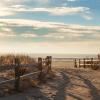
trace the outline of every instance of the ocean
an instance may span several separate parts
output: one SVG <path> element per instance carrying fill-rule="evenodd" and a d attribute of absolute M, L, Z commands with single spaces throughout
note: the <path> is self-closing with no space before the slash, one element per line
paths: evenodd
<path fill-rule="evenodd" d="M 41 57 L 45 58 L 47 56 L 52 56 L 52 58 L 57 59 L 67 59 L 80 58 L 97 58 L 97 55 L 99 54 L 30 54 L 28 55 L 34 58 Z"/>

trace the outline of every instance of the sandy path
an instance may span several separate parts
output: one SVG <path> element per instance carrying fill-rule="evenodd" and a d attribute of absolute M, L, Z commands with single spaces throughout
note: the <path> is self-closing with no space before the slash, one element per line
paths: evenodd
<path fill-rule="evenodd" d="M 60 69 L 60 74 L 61 74 L 63 78 L 63 82 L 59 85 L 58 92 L 54 100 L 100 100 L 100 82 L 99 77 L 100 79 L 100 72 L 98 71 L 86 70 L 80 69 L 82 70 L 78 69 L 66 69 L 68 70 L 63 70 L 61 71 Z"/>
<path fill-rule="evenodd" d="M 55 78 L 51 80 L 52 79 L 48 79 L 46 83 L 44 84 L 40 84 L 38 87 L 32 88 L 28 90 L 27 90 L 23 93 L 19 93 L 15 95 L 5 96 L 7 97 L 0 98 L 0 100 L 100 100 L 100 71 L 95 71 L 88 69 L 70 69 L 66 68 L 68 69 L 56 69 L 55 73 L 56 75 L 56 77 Z"/>

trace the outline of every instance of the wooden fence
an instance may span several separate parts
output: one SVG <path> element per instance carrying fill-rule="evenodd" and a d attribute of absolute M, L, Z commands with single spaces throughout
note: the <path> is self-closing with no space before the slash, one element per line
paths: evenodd
<path fill-rule="evenodd" d="M 85 58 L 81 59 L 75 59 L 74 63 L 74 67 L 77 68 L 82 68 L 80 67 L 87 68 L 92 68 L 93 70 L 97 70 L 100 66 L 100 60 L 97 58 Z"/>
<path fill-rule="evenodd" d="M 33 75 L 38 73 L 39 74 L 38 77 L 41 81 L 41 77 L 42 78 L 46 76 L 42 73 L 48 74 L 51 70 L 52 58 L 51 56 L 47 56 L 46 58 L 42 58 L 40 57 L 38 58 L 38 62 L 37 63 L 32 65 L 32 64 L 21 65 L 19 59 L 17 58 L 15 58 L 14 62 L 15 60 L 15 64 L 13 65 L 12 65 L 11 69 L 13 67 L 15 74 L 15 78 L 9 79 L 10 80 L 1 81 L 0 84 L 1 85 L 5 83 L 7 83 L 13 81 L 14 81 L 14 86 L 16 91 L 19 91 L 20 79 L 24 77 Z M 38 71 L 33 72 L 25 74 L 26 66 L 28 67 L 31 66 L 39 68 L 38 69 Z M 45 68 L 48 70 L 44 70 L 44 66 Z M 4 66 L 5 65 L 1 66 L 4 67 Z"/>

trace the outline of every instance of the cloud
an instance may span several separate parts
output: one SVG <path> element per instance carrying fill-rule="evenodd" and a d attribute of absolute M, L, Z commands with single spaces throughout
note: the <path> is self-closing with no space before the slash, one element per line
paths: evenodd
<path fill-rule="evenodd" d="M 83 34 L 79 34 L 75 33 L 74 34 L 70 32 L 71 33 L 66 33 L 60 32 L 62 33 L 58 32 L 56 33 L 50 33 L 42 36 L 45 38 L 49 38 L 47 39 L 51 38 L 56 41 L 61 41 L 59 42 L 64 41 L 68 41 L 66 42 L 71 41 L 74 39 L 74 41 L 78 40 L 76 41 L 80 40 L 78 38 L 82 36 L 83 36 Z"/>
<path fill-rule="evenodd" d="M 16 33 L 15 35 L 11 28 L 8 28 L 4 26 L 3 25 L 0 29 L 0 38 L 5 38 L 12 37 L 16 37 Z"/>
<path fill-rule="evenodd" d="M 79 0 L 66 0 L 72 2 L 78 1 Z"/>
<path fill-rule="evenodd" d="M 3 0 L 0 4 L 0 15 L 1 17 L 6 16 L 10 16 L 22 13 L 22 12 L 26 13 L 24 12 L 38 13 L 42 12 L 43 13 L 45 12 L 49 14 L 50 15 L 55 16 L 59 16 L 70 15 L 77 14 L 81 16 L 82 17 L 87 20 L 91 20 L 92 18 L 93 17 L 88 15 L 90 12 L 90 8 L 86 7 L 80 7 L 82 6 L 78 7 L 46 7 L 46 8 L 44 7 L 40 8 L 42 7 L 37 8 L 26 6 L 28 4 L 24 4 L 23 6 L 23 2 L 26 3 L 24 2 L 29 2 L 34 3 L 32 2 L 37 2 L 41 4 L 42 2 L 42 4 L 47 3 L 50 1 L 48 0 L 32 0 L 34 1 L 30 0 L 15 0 L 17 1 L 11 0 Z M 74 0 L 67 0 L 70 1 L 76 1 Z"/>
<path fill-rule="evenodd" d="M 31 33 L 25 33 L 20 35 L 21 37 L 30 38 L 34 38 L 39 37 L 35 34 Z"/>
<path fill-rule="evenodd" d="M 0 22 L 1 22 L 7 25 L 14 26 L 33 26 L 33 28 L 58 28 L 61 23 L 49 22 L 44 21 L 43 23 L 43 21 L 33 20 L 19 19 L 1 19 Z"/>
<path fill-rule="evenodd" d="M 29 2 L 33 0 L 0 0 L 0 4 L 3 5 L 9 5 L 16 4 L 20 4 L 24 2 Z"/>
<path fill-rule="evenodd" d="M 92 16 L 86 15 L 82 15 L 83 18 L 87 20 L 92 20 L 94 18 Z"/>
<path fill-rule="evenodd" d="M 9 12 L 0 11 L 0 16 L 8 16 L 16 14 L 13 12 L 7 11 Z"/>
<path fill-rule="evenodd" d="M 11 37 L 15 37 L 17 35 L 13 34 L 3 33 L 5 32 L 1 33 L 0 34 L 0 38 L 4 38 Z"/>
<path fill-rule="evenodd" d="M 0 16 L 9 16 L 14 14 L 14 12 L 10 10 L 9 9 L 9 8 L 5 6 L 7 5 L 1 5 L 0 3 Z"/>
<path fill-rule="evenodd" d="M 0 5 L 4 5 L 9 6 L 18 4 L 22 4 L 33 3 L 37 3 L 39 5 L 45 4 L 49 3 L 49 0 L 0 0 Z"/>
<path fill-rule="evenodd" d="M 57 16 L 61 15 L 65 15 L 69 14 L 69 15 L 73 14 L 82 13 L 88 13 L 86 12 L 90 9 L 89 8 L 83 7 L 57 7 L 53 9 L 51 8 L 52 9 L 48 9 L 48 12 L 52 14 L 53 15 L 59 15 Z"/>
<path fill-rule="evenodd" d="M 60 7 L 46 8 L 31 8 L 19 7 L 19 9 L 13 9 L 13 11 L 20 12 L 46 12 L 52 15 L 57 15 L 58 16 L 65 15 L 69 14 L 69 15 L 73 14 L 82 13 L 88 13 L 89 12 L 89 8 L 85 7 Z"/>
<path fill-rule="evenodd" d="M 13 31 L 9 28 L 3 27 L 0 29 L 4 32 L 11 32 Z"/>
<path fill-rule="evenodd" d="M 57 33 L 50 33 L 42 36 L 42 37 L 46 38 L 59 39 L 63 40 L 65 37 L 64 35 Z"/>
<path fill-rule="evenodd" d="M 70 28 L 74 30 L 76 29 L 81 31 L 82 30 L 100 30 L 100 26 L 87 26 L 75 24 L 68 24 L 53 22 L 43 21 L 35 20 L 21 19 L 1 19 L 0 21 L 1 23 L 6 25 L 7 27 L 7 25 L 10 26 L 8 25 L 13 26 L 32 26 L 34 28 L 38 28 L 36 29 L 41 28 L 55 28 L 53 29 L 57 28 L 55 29 L 63 28 L 61 29 L 66 30 L 66 28 L 69 29 Z"/>
<path fill-rule="evenodd" d="M 34 31 L 34 28 L 36 33 L 20 33 L 23 35 L 19 35 L 19 36 L 27 38 L 44 38 L 44 40 L 45 42 L 47 38 L 49 40 L 50 38 L 50 42 L 53 38 L 53 41 L 67 41 L 65 42 L 70 41 L 83 41 L 92 40 L 90 41 L 99 40 L 100 38 L 100 26 L 87 26 L 75 24 L 67 24 L 61 23 L 51 22 L 41 21 L 33 20 L 17 19 L 1 19 L 0 21 L 3 25 L 4 23 L 6 28 L 8 26 L 12 27 L 10 26 L 19 27 L 23 27 L 21 26 L 29 27 L 33 28 Z M 39 37 L 38 30 L 41 29 L 47 29 L 52 30 L 53 28 L 54 32 L 46 32 L 46 34 L 44 34 L 40 36 Z M 10 31 L 9 29 L 5 29 L 6 31 Z M 13 31 L 12 33 L 14 33 Z"/>
<path fill-rule="evenodd" d="M 14 5 L 10 6 L 1 6 L 0 9 L 0 13 L 1 11 L 0 16 L 7 16 L 14 15 L 20 12 L 31 12 L 35 13 L 39 12 L 37 13 L 41 12 L 45 12 L 50 14 L 51 15 L 60 16 L 65 15 L 80 14 L 85 14 L 89 13 L 89 10 L 91 10 L 87 7 L 60 7 L 46 8 L 36 8 L 28 7 L 24 5 Z M 85 19 L 86 17 L 85 16 L 87 15 L 84 15 Z"/>

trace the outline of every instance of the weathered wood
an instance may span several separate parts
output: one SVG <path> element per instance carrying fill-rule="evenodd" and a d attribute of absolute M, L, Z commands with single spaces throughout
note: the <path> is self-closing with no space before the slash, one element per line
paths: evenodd
<path fill-rule="evenodd" d="M 40 71 L 38 71 L 36 72 L 30 73 L 20 76 L 20 78 L 25 78 L 23 77 L 29 76 L 40 73 Z M 0 82 L 0 85 L 3 84 L 10 82 L 15 81 L 15 78 L 14 78 Z"/>
<path fill-rule="evenodd" d="M 19 91 L 20 81 L 20 71 L 19 73 L 20 67 L 19 69 L 20 65 L 20 62 L 18 58 L 15 58 L 15 90 L 18 91 Z"/>
<path fill-rule="evenodd" d="M 52 56 L 49 56 L 48 60 L 49 58 L 49 69 L 51 72 L 51 68 L 52 60 Z"/>
<path fill-rule="evenodd" d="M 79 69 L 81 66 L 80 65 L 81 61 L 79 58 Z"/>
<path fill-rule="evenodd" d="M 80 68 L 81 67 L 88 68 L 88 67 L 96 70 L 97 69 L 100 67 L 100 61 L 98 59 L 90 58 L 85 58 L 81 59 L 78 59 L 78 64 L 76 62 L 77 62 L 77 60 L 75 60 L 75 64 L 73 65 L 76 66 L 78 65 L 79 67 Z"/>
<path fill-rule="evenodd" d="M 75 58 L 74 63 L 74 67 L 77 68 L 77 60 Z"/>
<path fill-rule="evenodd" d="M 93 65 L 93 58 L 91 58 L 91 69 Z"/>
<path fill-rule="evenodd" d="M 38 59 L 38 67 L 41 72 L 42 72 L 42 58 L 40 56 Z"/>
<path fill-rule="evenodd" d="M 50 70 L 51 72 L 51 66 L 52 60 L 52 56 L 48 56 L 45 58 L 46 62 L 46 67 L 48 67 L 47 72 L 48 74 Z"/>
<path fill-rule="evenodd" d="M 39 78 L 40 79 L 41 79 L 42 73 L 42 58 L 40 57 L 38 57 L 38 67 L 40 71 Z"/>
<path fill-rule="evenodd" d="M 86 66 L 85 58 L 83 59 L 84 61 L 84 69 Z"/>

